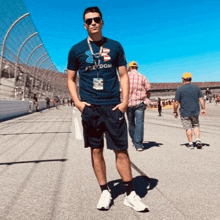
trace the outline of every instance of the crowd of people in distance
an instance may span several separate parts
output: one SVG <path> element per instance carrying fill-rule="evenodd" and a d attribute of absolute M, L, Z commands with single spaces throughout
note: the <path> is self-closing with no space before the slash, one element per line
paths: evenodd
<path fill-rule="evenodd" d="M 158 109 L 158 111 L 162 111 L 160 109 L 164 108 L 165 107 L 172 108 L 173 104 L 175 100 L 173 99 L 163 99 L 160 97 L 159 96 L 157 101 L 155 101 L 155 100 L 150 103 L 147 107 L 147 108 L 154 109 Z M 215 102 L 217 106 L 217 103 L 220 103 L 220 93 L 214 94 L 214 93 L 212 94 L 210 90 L 211 89 L 208 89 L 210 93 L 207 95 L 205 91 L 204 98 L 204 99 L 206 103 L 210 103 Z"/>
<path fill-rule="evenodd" d="M 56 107 L 56 109 L 58 109 L 60 105 L 65 105 L 67 104 L 69 106 L 74 106 L 74 103 L 72 99 L 71 98 L 67 99 L 69 98 L 60 98 L 57 96 L 52 97 L 54 98 L 49 98 L 48 96 L 44 99 L 46 102 L 46 108 L 49 109 L 52 107 Z M 40 96 L 36 93 L 34 93 L 32 97 L 30 99 L 30 104 L 29 108 L 31 113 L 33 109 L 37 109 L 35 110 L 38 112 L 40 108 L 39 107 L 39 100 L 38 102 L 39 97 L 37 96 Z M 51 102 L 52 100 L 52 104 L 51 106 Z"/>
<path fill-rule="evenodd" d="M 158 101 L 152 101 L 148 106 L 148 108 L 153 108 L 151 109 L 156 108 L 158 108 L 158 106 L 164 107 L 168 106 L 172 106 L 174 101 L 174 99 L 169 100 L 167 99 L 163 100 L 159 97 L 158 96 Z"/>
<path fill-rule="evenodd" d="M 217 106 L 218 101 L 220 104 L 220 93 L 218 94 L 213 98 L 215 98 L 215 102 Z"/>
<path fill-rule="evenodd" d="M 160 97 L 158 97 L 158 100 L 151 101 L 146 107 L 149 109 L 158 109 L 158 116 L 162 116 L 162 109 L 165 108 L 173 108 L 173 105 L 175 101 L 174 99 L 163 99 Z M 57 96 L 56 96 L 52 99 L 53 107 L 59 108 L 59 105 L 63 105 L 74 106 L 74 103 L 72 99 L 70 97 L 69 99 L 65 98 L 60 98 Z M 216 102 L 216 106 L 219 102 L 220 104 L 220 93 L 214 94 L 213 92 L 213 95 L 208 87 L 204 94 L 204 100 L 208 103 Z M 33 103 L 37 111 L 38 111 L 39 107 L 37 96 L 37 94 L 34 94 L 33 99 Z M 50 105 L 51 99 L 48 97 L 45 98 L 46 104 L 46 106 L 48 109 L 52 106 Z"/>

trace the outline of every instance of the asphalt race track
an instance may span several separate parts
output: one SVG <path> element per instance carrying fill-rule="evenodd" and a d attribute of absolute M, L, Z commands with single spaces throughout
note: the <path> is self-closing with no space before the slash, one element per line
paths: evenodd
<path fill-rule="evenodd" d="M 92 169 L 89 149 L 84 149 L 80 112 L 75 108 L 68 106 L 61 106 L 57 109 L 46 110 L 6 121 L 0 123 L 0 219 L 7 220 L 98 220 L 138 220 L 142 219 L 157 220 L 220 220 L 220 183 L 220 147 L 219 143 L 220 129 L 220 106 L 213 103 L 207 103 L 207 117 L 200 117 L 201 129 L 201 139 L 203 146 L 202 150 L 197 149 L 191 150 L 186 147 L 187 140 L 179 118 L 175 120 L 171 109 L 163 110 L 162 117 L 158 117 L 157 110 L 147 109 L 145 114 L 144 151 L 140 152 L 135 151 L 129 138 L 129 147 L 134 183 L 137 193 L 149 207 L 150 213 L 139 213 L 123 205 L 124 195 L 124 188 L 116 169 L 114 152 L 108 150 L 104 150 L 107 168 L 107 175 L 113 198 L 113 203 L 109 211 L 97 211 L 96 206 L 100 196 L 100 190 Z"/>

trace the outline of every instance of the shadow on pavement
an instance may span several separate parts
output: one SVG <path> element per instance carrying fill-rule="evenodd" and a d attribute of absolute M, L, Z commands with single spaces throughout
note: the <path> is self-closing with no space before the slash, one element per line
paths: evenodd
<path fill-rule="evenodd" d="M 43 163 L 48 162 L 64 162 L 68 159 L 51 159 L 47 160 L 40 160 L 26 161 L 22 161 L 10 162 L 0 163 L 0 165 L 12 165 L 17 164 L 32 163 L 40 163 L 45 162 Z"/>
<path fill-rule="evenodd" d="M 145 142 L 143 143 L 144 149 L 145 150 L 149 149 L 153 147 L 161 147 L 159 146 L 164 144 L 163 143 L 159 143 L 152 141 L 148 141 L 150 142 Z"/>
<path fill-rule="evenodd" d="M 205 146 L 209 147 L 210 145 L 211 144 L 203 143 L 202 142 L 202 147 Z M 183 143 L 185 144 L 180 144 L 180 146 L 186 146 L 187 147 L 189 143 Z M 196 142 L 193 142 L 193 146 L 195 147 L 196 146 Z"/>
<path fill-rule="evenodd" d="M 141 198 L 145 197 L 149 189 L 150 190 L 151 190 L 155 188 L 159 180 L 151 178 L 147 178 L 146 176 L 138 176 L 134 178 L 133 177 L 133 182 L 135 190 L 137 194 Z M 108 185 L 111 191 L 112 199 L 113 200 L 114 200 L 120 195 L 125 194 L 125 188 L 123 183 L 121 179 L 117 179 L 119 180 L 116 180 L 108 182 Z"/>
<path fill-rule="evenodd" d="M 25 133 L 13 133 L 7 134 L 9 133 L 1 134 L 0 135 L 0 136 L 15 135 L 25 135 L 30 134 L 28 135 L 37 134 L 55 134 L 68 133 L 72 133 L 70 132 L 62 132 L 58 131 L 60 132 L 39 132 Z"/>

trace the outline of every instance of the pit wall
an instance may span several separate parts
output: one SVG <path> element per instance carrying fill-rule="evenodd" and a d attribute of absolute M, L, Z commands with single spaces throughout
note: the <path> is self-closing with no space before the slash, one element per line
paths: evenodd
<path fill-rule="evenodd" d="M 0 100 L 0 122 L 6 120 L 17 117 L 35 112 L 36 112 L 36 110 L 35 106 L 33 106 L 33 110 L 29 109 L 29 101 L 13 100 Z M 39 106 L 39 110 L 47 109 L 46 108 L 46 102 L 44 101 L 38 101 Z M 52 108 L 52 103 L 51 106 Z"/>

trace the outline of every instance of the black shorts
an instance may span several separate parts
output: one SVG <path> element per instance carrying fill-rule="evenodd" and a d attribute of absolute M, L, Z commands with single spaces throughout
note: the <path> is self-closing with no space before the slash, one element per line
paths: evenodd
<path fill-rule="evenodd" d="M 103 148 L 104 144 L 103 136 L 105 135 L 107 143 L 107 148 L 113 150 L 124 150 L 128 148 L 127 126 L 124 114 L 118 109 L 114 111 L 112 110 L 116 105 L 92 105 L 90 106 L 85 106 L 82 113 L 82 120 L 84 139 L 85 147 L 98 148 Z"/>

